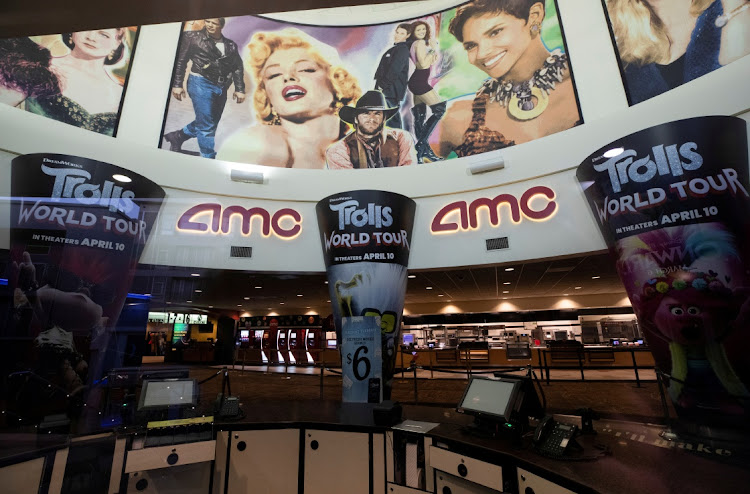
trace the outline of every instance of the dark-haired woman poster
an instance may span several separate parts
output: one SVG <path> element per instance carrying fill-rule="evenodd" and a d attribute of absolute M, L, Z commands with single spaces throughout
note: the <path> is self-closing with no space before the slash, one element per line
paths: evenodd
<path fill-rule="evenodd" d="M 429 144 L 429 138 L 446 110 L 446 103 L 441 100 L 437 92 L 429 83 L 432 66 L 438 62 L 439 56 L 437 39 L 432 34 L 430 26 L 427 22 L 420 20 L 411 24 L 411 35 L 407 41 L 410 45 L 410 53 L 415 69 L 408 81 L 408 87 L 413 96 L 414 105 L 411 110 L 414 120 L 414 130 L 416 141 L 417 161 L 422 164 L 425 158 L 431 161 L 443 160 L 436 155 Z M 427 119 L 427 107 L 430 107 L 431 115 Z"/>
<path fill-rule="evenodd" d="M 111 28 L 62 34 L 63 43 L 71 50 L 65 55 L 52 58 L 50 68 L 58 77 L 60 88 L 60 94 L 41 98 L 31 98 L 26 101 L 26 110 L 44 116 L 102 134 L 113 135 L 117 120 L 123 87 L 107 70 L 106 66 L 117 64 L 123 57 L 125 49 L 123 39 L 127 28 Z"/>
<path fill-rule="evenodd" d="M 25 38 L 14 38 L 0 39 L 0 103 L 16 107 L 29 97 L 45 97 L 59 93 L 60 89 L 57 77 L 50 69 L 50 63 L 52 56 L 49 50 L 24 37 Z"/>
<path fill-rule="evenodd" d="M 559 51 L 550 52 L 541 39 L 542 23 L 545 16 L 545 4 L 538 0 L 476 0 L 459 7 L 449 26 L 449 31 L 464 46 L 469 62 L 490 76 L 479 89 L 473 101 L 457 101 L 450 107 L 440 128 L 440 153 L 444 156 L 453 151 L 460 157 L 491 151 L 526 142 L 573 127 L 581 120 L 570 75 L 567 55 Z"/>

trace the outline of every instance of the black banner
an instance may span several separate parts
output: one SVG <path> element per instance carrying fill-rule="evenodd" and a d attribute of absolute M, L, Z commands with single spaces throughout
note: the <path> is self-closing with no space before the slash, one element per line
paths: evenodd
<path fill-rule="evenodd" d="M 32 154 L 15 158 L 12 163 L 10 238 L 11 273 L 9 283 L 13 296 L 12 316 L 6 329 L 21 342 L 30 342 L 34 349 L 20 348 L 15 366 L 28 369 L 39 378 L 35 382 L 51 382 L 50 386 L 25 395 L 27 400 L 19 405 L 27 416 L 36 413 L 50 414 L 50 407 L 63 407 L 71 417 L 79 413 L 84 402 L 93 411 L 98 410 L 101 389 L 98 385 L 108 369 L 123 365 L 116 325 L 134 275 L 136 266 L 159 212 L 165 193 L 157 184 L 124 168 L 80 157 L 55 154 Z M 59 401 L 50 396 L 57 388 L 69 396 Z"/>
<path fill-rule="evenodd" d="M 694 118 L 656 126 L 619 139 L 589 156 L 578 168 L 577 175 L 601 231 L 616 262 L 617 269 L 659 368 L 669 375 L 669 393 L 680 416 L 691 423 L 725 427 L 747 427 L 750 374 L 746 349 L 750 318 L 750 188 L 748 181 L 748 146 L 745 122 L 740 118 L 715 116 Z"/>
<path fill-rule="evenodd" d="M 346 335 L 342 335 L 342 318 L 363 316 L 380 318 L 382 350 L 383 399 L 389 399 L 395 363 L 396 348 L 399 338 L 407 278 L 407 267 L 411 245 L 411 236 L 416 205 L 414 201 L 405 196 L 385 191 L 359 190 L 335 194 L 322 200 L 316 205 L 316 210 L 329 283 L 329 291 L 333 309 L 334 321 L 339 342 L 346 340 Z M 363 380 L 364 385 L 371 385 L 374 389 L 378 384 Z"/>

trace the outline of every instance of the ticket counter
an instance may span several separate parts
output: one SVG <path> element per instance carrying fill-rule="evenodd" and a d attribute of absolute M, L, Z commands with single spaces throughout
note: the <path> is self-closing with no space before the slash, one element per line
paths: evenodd
<path fill-rule="evenodd" d="M 671 445 L 659 437 L 657 428 L 641 424 L 600 421 L 593 423 L 598 434 L 580 438 L 581 443 L 601 451 L 595 460 L 570 462 L 541 457 L 531 449 L 529 436 L 520 443 L 502 438 L 478 437 L 465 431 L 471 419 L 448 408 L 404 406 L 404 417 L 411 420 L 430 422 L 437 425 L 423 434 L 408 426 L 382 427 L 373 422 L 371 405 L 347 404 L 329 401 L 245 403 L 248 421 L 213 424 L 211 437 L 146 447 L 142 432 L 122 430 L 105 442 L 110 465 L 106 493 L 169 492 L 217 494 L 227 493 L 324 494 L 378 493 L 399 494 L 437 493 L 516 494 L 611 493 L 737 492 L 738 487 L 750 484 L 750 472 L 740 453 L 697 442 L 677 442 Z M 81 469 L 69 453 L 83 437 L 49 450 L 20 452 L 7 449 L 0 459 L 0 479 L 8 492 L 36 492 L 40 482 L 49 493 L 69 492 L 68 476 Z"/>

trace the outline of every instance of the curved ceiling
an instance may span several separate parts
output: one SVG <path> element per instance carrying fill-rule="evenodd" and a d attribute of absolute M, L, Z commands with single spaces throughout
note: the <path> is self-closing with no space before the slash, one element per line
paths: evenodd
<path fill-rule="evenodd" d="M 107 2 L 96 0 L 37 0 L 33 2 L 22 0 L 4 0 L 0 6 L 0 37 L 29 36 L 119 26 L 156 24 L 220 16 L 229 16 L 291 11 L 361 5 L 391 3 L 406 3 L 402 0 L 277 0 L 268 3 L 243 0 L 134 0 Z"/>

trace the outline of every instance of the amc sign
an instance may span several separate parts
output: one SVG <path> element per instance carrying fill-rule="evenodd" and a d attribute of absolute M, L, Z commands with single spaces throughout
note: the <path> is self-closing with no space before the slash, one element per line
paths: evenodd
<path fill-rule="evenodd" d="M 431 223 L 431 233 L 440 234 L 480 229 L 479 214 L 480 209 L 486 209 L 490 224 L 493 228 L 499 226 L 501 221 L 500 212 L 503 205 L 509 210 L 511 221 L 515 224 L 521 223 L 523 217 L 536 221 L 545 221 L 552 217 L 558 209 L 555 200 L 555 193 L 551 188 L 544 186 L 535 186 L 528 189 L 521 195 L 520 199 L 510 194 L 501 194 L 493 198 L 478 198 L 469 203 L 465 201 L 457 201 L 444 206 L 434 217 Z M 532 201 L 537 203 L 537 209 L 532 207 Z M 453 214 L 457 213 L 458 218 Z"/>
<path fill-rule="evenodd" d="M 236 225 L 240 226 L 242 234 L 246 236 L 251 235 L 253 219 L 256 219 L 255 226 L 259 221 L 262 235 L 268 237 L 273 234 L 283 239 L 288 240 L 295 238 L 302 230 L 302 215 L 297 211 L 290 208 L 282 208 L 272 214 L 264 208 L 258 207 L 229 206 L 224 208 L 220 204 L 212 203 L 204 203 L 192 207 L 183 213 L 178 220 L 177 227 L 178 231 L 209 232 L 216 234 L 229 234 Z"/>

